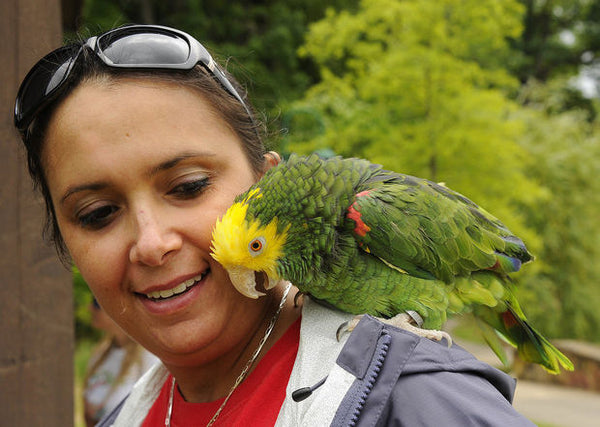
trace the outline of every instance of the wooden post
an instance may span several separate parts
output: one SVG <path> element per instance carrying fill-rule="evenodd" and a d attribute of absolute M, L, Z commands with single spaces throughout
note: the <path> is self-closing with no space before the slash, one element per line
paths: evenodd
<path fill-rule="evenodd" d="M 8 426 L 73 426 L 73 352 L 74 348 L 72 287 L 69 273 L 58 261 L 53 249 L 42 241 L 41 234 L 44 212 L 40 198 L 33 193 L 31 183 L 26 171 L 23 151 L 12 123 L 14 99 L 19 84 L 27 71 L 41 56 L 62 43 L 60 0 L 1 0 L 0 5 L 0 56 L 3 62 L 0 66 L 0 342 L 0 424 Z"/>

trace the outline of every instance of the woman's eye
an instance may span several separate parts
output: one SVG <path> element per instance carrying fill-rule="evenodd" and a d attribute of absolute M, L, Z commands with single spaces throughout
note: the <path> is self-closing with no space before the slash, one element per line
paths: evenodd
<path fill-rule="evenodd" d="M 187 181 L 177 185 L 171 189 L 168 193 L 169 195 L 173 195 L 183 199 L 187 199 L 195 197 L 199 194 L 209 185 L 209 181 L 208 177 L 204 177 L 200 179 Z"/>
<path fill-rule="evenodd" d="M 87 213 L 80 214 L 77 219 L 81 226 L 85 228 L 95 229 L 99 229 L 107 225 L 110 221 L 114 215 L 119 209 L 117 206 L 111 205 L 107 205 L 94 209 Z"/>

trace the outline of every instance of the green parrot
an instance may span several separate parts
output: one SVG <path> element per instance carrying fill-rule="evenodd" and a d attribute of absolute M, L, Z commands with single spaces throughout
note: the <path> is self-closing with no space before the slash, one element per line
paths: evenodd
<path fill-rule="evenodd" d="M 482 326 L 489 345 L 506 364 L 506 358 L 498 335 L 516 347 L 523 360 L 541 364 L 548 372 L 558 373 L 561 368 L 573 370 L 572 362 L 529 325 L 514 295 L 514 284 L 508 276 L 533 258 L 521 240 L 510 232 L 500 221 L 459 193 L 427 180 L 386 170 L 365 160 L 291 155 L 287 161 L 271 169 L 250 189 L 236 198 L 234 203 L 215 225 L 212 236 L 211 254 L 227 271 L 236 290 L 255 299 L 264 294 L 257 289 L 256 276 L 266 278 L 258 287 L 264 290 L 271 289 L 282 279 L 290 281 L 304 294 L 346 312 L 358 315 L 371 314 L 423 336 L 438 339 L 450 337 L 440 330 L 449 314 L 471 312 Z"/>

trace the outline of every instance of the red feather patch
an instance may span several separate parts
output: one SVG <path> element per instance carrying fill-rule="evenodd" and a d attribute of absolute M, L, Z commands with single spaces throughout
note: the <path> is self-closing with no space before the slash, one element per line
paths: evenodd
<path fill-rule="evenodd" d="M 348 209 L 347 217 L 355 221 L 356 226 L 353 231 L 360 236 L 363 237 L 371 230 L 369 226 L 364 223 L 361 219 L 362 215 L 359 210 L 359 206 L 354 202 Z M 370 191 L 364 191 L 355 195 L 356 198 L 366 196 Z"/>
<path fill-rule="evenodd" d="M 507 311 L 501 314 L 505 327 L 508 329 L 518 324 L 518 320 L 515 317 L 510 311 Z"/>

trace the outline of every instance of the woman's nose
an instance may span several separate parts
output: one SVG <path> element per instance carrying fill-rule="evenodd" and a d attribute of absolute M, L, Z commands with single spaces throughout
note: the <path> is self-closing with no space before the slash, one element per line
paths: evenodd
<path fill-rule="evenodd" d="M 168 218 L 157 214 L 147 210 L 141 210 L 135 215 L 136 225 L 136 237 L 130 249 L 130 262 L 152 266 L 159 266 L 165 263 L 170 257 L 174 253 L 181 248 L 182 242 L 181 236 L 169 226 Z"/>

